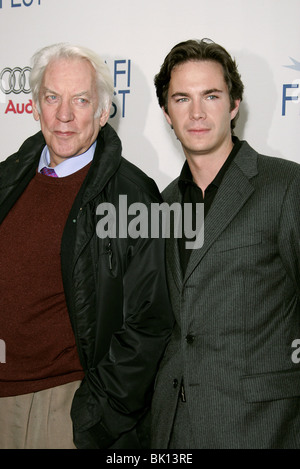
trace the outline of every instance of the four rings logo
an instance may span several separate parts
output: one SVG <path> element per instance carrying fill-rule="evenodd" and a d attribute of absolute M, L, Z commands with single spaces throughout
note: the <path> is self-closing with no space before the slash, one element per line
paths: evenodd
<path fill-rule="evenodd" d="M 32 69 L 28 66 L 24 68 L 16 67 L 12 69 L 8 67 L 4 68 L 1 72 L 0 77 L 0 87 L 1 91 L 5 94 L 11 94 L 9 93 L 19 94 L 22 92 L 26 94 L 29 94 L 31 90 L 29 84 L 29 75 L 31 70 Z"/>
<path fill-rule="evenodd" d="M 29 78 L 32 67 L 26 66 L 24 68 L 18 67 L 11 68 L 5 67 L 0 73 L 0 103 L 6 104 L 5 114 L 11 113 L 16 114 L 25 114 L 23 113 L 32 114 L 32 101 L 30 98 L 27 103 L 22 102 L 15 102 L 11 99 L 8 100 L 8 95 L 22 95 L 20 94 L 28 95 L 31 91 L 29 83 Z"/>

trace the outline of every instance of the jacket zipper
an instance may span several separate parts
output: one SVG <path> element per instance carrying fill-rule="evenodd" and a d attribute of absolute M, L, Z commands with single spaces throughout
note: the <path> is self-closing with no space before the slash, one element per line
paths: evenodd
<path fill-rule="evenodd" d="M 108 256 L 109 266 L 110 271 L 112 271 L 112 255 L 113 255 L 111 247 L 111 241 L 109 241 L 109 243 L 106 247 L 106 251 L 105 251 Z"/>

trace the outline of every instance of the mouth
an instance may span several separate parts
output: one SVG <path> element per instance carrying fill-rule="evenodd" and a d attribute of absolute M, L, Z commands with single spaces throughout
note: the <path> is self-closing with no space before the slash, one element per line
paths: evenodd
<path fill-rule="evenodd" d="M 190 128 L 192 129 L 188 129 L 188 132 L 192 134 L 199 135 L 203 135 L 209 132 L 211 130 L 207 128 Z"/>
<path fill-rule="evenodd" d="M 62 138 L 67 138 L 72 136 L 75 135 L 75 132 L 69 131 L 54 131 L 54 133 L 57 137 Z"/>

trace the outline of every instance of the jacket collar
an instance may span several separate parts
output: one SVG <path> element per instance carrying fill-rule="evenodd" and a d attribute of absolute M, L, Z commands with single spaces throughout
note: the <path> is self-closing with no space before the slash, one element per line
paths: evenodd
<path fill-rule="evenodd" d="M 118 168 L 121 162 L 121 158 L 122 148 L 120 139 L 112 127 L 108 123 L 100 131 L 98 135 L 96 148 L 93 160 L 85 182 L 88 187 L 86 198 L 92 196 L 93 188 L 99 193 L 110 178 Z M 25 178 L 28 183 L 34 175 L 37 168 L 42 151 L 46 144 L 45 140 L 41 131 L 30 137 L 25 141 L 17 152 L 1 163 L 0 180 L 0 189 L 6 187 L 16 185 Z M 88 185 L 91 179 L 93 180 L 93 185 Z"/>
<path fill-rule="evenodd" d="M 0 188 L 11 186 L 19 183 L 19 181 L 25 178 L 30 180 L 33 176 L 38 165 L 41 153 L 45 145 L 45 140 L 41 131 L 25 140 L 17 152 L 10 156 L 4 161 L 0 163 Z"/>
<path fill-rule="evenodd" d="M 90 168 L 82 187 L 82 204 L 84 204 L 101 192 L 107 183 L 119 168 L 122 160 L 122 147 L 120 139 L 114 129 L 107 123 L 100 131 L 97 138 L 97 143 L 93 160 Z"/>
<path fill-rule="evenodd" d="M 36 134 L 28 138 L 22 145 L 19 150 L 4 161 L 0 163 L 0 223 L 1 223 L 18 198 L 19 198 L 36 172 L 42 151 L 46 144 L 45 140 L 41 131 Z M 84 204 L 98 194 L 117 170 L 120 164 L 122 159 L 121 155 L 122 149 L 120 140 L 116 133 L 110 125 L 106 124 L 100 131 L 98 135 L 96 148 L 92 164 L 80 190 L 81 203 Z"/>
<path fill-rule="evenodd" d="M 171 271 L 178 288 L 180 289 L 182 285 L 189 277 L 212 245 L 226 228 L 242 208 L 254 191 L 251 179 L 258 174 L 257 157 L 257 153 L 249 146 L 247 142 L 243 141 L 241 147 L 234 160 L 228 169 L 220 186 L 216 196 L 204 223 L 204 243 L 201 248 L 193 250 L 191 254 L 184 278 L 182 276 L 180 265 L 177 239 L 170 239 L 167 245 L 168 260 Z M 168 201 L 170 203 L 177 201 L 181 201 L 181 196 L 177 180 L 169 194 Z"/>

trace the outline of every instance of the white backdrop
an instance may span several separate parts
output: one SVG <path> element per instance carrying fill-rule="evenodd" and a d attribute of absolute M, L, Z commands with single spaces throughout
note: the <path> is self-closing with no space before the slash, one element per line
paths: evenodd
<path fill-rule="evenodd" d="M 109 121 L 117 131 L 123 143 L 123 155 L 153 177 L 162 190 L 179 173 L 184 160 L 181 149 L 165 121 L 156 99 L 153 78 L 158 71 L 165 56 L 173 45 L 186 39 L 208 37 L 224 46 L 237 60 L 245 87 L 245 95 L 236 131 L 239 137 L 245 139 L 260 152 L 300 162 L 300 124 L 300 0 L 210 0 L 114 0 L 0 0 L 0 26 L 1 44 L 0 67 L 0 125 L 1 146 L 0 161 L 15 152 L 24 140 L 40 128 L 31 115 L 30 94 L 26 93 L 28 86 L 26 67 L 30 66 L 30 58 L 36 50 L 51 43 L 65 41 L 87 46 L 97 51 L 107 62 L 115 78 L 115 115 Z M 26 90 L 16 93 L 20 88 Z"/>

